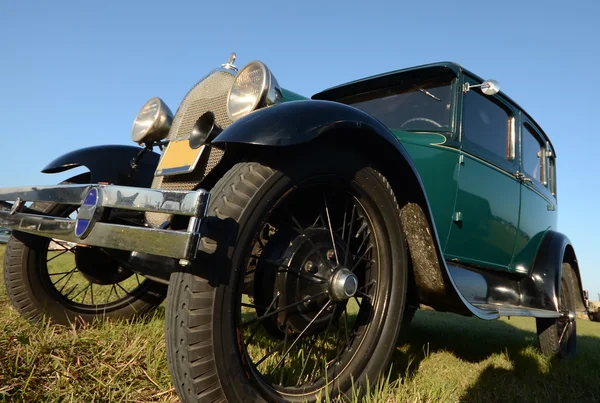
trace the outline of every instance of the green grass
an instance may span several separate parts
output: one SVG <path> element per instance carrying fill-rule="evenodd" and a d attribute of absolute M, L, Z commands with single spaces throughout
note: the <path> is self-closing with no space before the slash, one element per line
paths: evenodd
<path fill-rule="evenodd" d="M 485 402 L 587 402 L 600 401 L 600 323 L 578 321 L 578 357 L 570 362 L 555 362 L 542 357 L 536 348 L 535 321 L 525 318 L 514 318 L 490 322 L 448 314 L 420 311 L 398 344 L 388 376 L 378 383 L 377 391 L 364 402 L 447 402 L 462 401 Z M 30 326 L 10 307 L 4 289 L 0 288 L 0 401 L 52 402 L 177 401 L 168 373 L 163 334 L 164 308 L 160 308 L 152 318 L 126 323 L 106 323 L 77 330 L 47 325 Z M 4 246 L 0 246 L 0 258 L 4 251 Z"/>

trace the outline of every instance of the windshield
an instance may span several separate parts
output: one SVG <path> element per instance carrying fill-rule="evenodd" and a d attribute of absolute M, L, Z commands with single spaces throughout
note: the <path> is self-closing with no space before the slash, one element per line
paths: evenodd
<path fill-rule="evenodd" d="M 452 128 L 452 91 L 451 80 L 434 79 L 418 83 L 413 83 L 410 87 L 404 86 L 393 87 L 347 98 L 344 102 L 364 111 L 379 120 L 391 130 L 449 132 Z"/>

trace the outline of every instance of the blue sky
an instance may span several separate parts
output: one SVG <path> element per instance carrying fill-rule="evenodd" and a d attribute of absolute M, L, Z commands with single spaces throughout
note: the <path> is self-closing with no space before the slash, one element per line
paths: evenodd
<path fill-rule="evenodd" d="M 255 58 L 263 61 L 272 69 L 281 85 L 307 96 L 327 87 L 365 76 L 419 64 L 443 60 L 456 61 L 481 76 L 499 80 L 503 90 L 525 108 L 551 137 L 558 154 L 559 230 L 567 234 L 574 243 L 582 269 L 584 285 L 595 299 L 600 291 L 600 262 L 598 241 L 600 185 L 596 135 L 600 110 L 600 81 L 597 77 L 600 64 L 599 1 L 506 1 L 502 2 L 464 1 L 403 2 L 399 1 L 280 1 L 193 1 L 185 2 L 145 1 L 53 2 L 3 1 L 0 6 L 0 186 L 27 184 L 53 184 L 72 174 L 44 175 L 38 172 L 47 162 L 66 151 L 95 144 L 130 144 L 130 130 L 134 117 L 148 97 L 161 96 L 174 111 L 189 88 L 208 71 L 224 62 L 231 51 L 238 52 L 238 67 Z"/>

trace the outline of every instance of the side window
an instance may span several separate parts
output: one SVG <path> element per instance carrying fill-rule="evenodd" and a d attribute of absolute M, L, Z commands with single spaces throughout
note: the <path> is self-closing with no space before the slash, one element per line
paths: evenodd
<path fill-rule="evenodd" d="M 512 137 L 514 120 L 507 110 L 488 96 L 482 94 L 476 90 L 471 90 L 466 93 L 464 98 L 463 129 L 462 127 L 463 138 L 474 152 L 483 156 L 488 156 L 497 161 L 513 160 L 514 156 Z"/>
<path fill-rule="evenodd" d="M 547 185 L 547 177 L 545 159 L 545 148 L 533 129 L 529 125 L 525 124 L 522 129 L 521 140 L 521 159 L 523 172 L 543 185 Z"/>

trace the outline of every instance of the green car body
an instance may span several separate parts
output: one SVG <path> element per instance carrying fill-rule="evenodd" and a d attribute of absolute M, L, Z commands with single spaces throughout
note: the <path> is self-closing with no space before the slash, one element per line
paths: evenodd
<path fill-rule="evenodd" d="M 511 273 L 529 273 L 544 234 L 549 230 L 556 230 L 557 204 L 555 177 L 550 168 L 554 169 L 554 151 L 546 135 L 530 116 L 517 104 L 501 92 L 492 96 L 486 101 L 500 104 L 509 112 L 505 142 L 509 144 L 514 139 L 512 155 L 499 156 L 491 154 L 472 146 L 462 131 L 465 113 L 465 97 L 473 95 L 473 90 L 464 92 L 465 83 L 478 84 L 482 79 L 453 63 L 438 63 L 389 73 L 346 84 L 351 87 L 382 78 L 424 70 L 451 71 L 455 76 L 451 83 L 450 111 L 451 123 L 448 130 L 407 131 L 389 128 L 409 154 L 419 173 L 431 208 L 441 244 L 446 260 Z M 519 173 L 524 172 L 521 144 L 525 124 L 529 124 L 534 129 L 540 144 L 542 167 L 546 169 L 544 181 L 540 181 L 530 177 L 520 178 Z M 345 86 L 338 86 L 315 96 L 321 99 Z"/>

